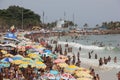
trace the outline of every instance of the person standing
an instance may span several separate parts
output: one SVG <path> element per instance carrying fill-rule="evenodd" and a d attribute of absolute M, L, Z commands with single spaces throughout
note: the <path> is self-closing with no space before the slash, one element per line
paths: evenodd
<path fill-rule="evenodd" d="M 111 61 L 111 57 L 109 56 L 108 58 L 108 62 L 110 62 Z"/>
<path fill-rule="evenodd" d="M 89 59 L 91 59 L 91 53 L 89 51 L 88 56 L 89 54 Z"/>
<path fill-rule="evenodd" d="M 96 80 L 100 80 L 100 78 L 98 74 L 96 74 Z"/>
<path fill-rule="evenodd" d="M 99 60 L 99 66 L 102 66 L 103 65 L 103 61 L 101 57 Z"/>
<path fill-rule="evenodd" d="M 117 63 L 117 57 L 114 57 L 114 63 Z"/>
<path fill-rule="evenodd" d="M 95 59 L 97 59 L 97 54 L 95 54 Z"/>
<path fill-rule="evenodd" d="M 120 70 L 117 74 L 118 80 L 120 80 Z"/>

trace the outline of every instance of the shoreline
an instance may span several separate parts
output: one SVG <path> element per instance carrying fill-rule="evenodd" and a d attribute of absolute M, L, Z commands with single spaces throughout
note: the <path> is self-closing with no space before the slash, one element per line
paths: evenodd
<path fill-rule="evenodd" d="M 93 66 L 95 65 L 90 65 L 87 63 L 83 63 L 86 61 L 82 62 L 81 60 L 81 67 L 83 67 L 89 69 L 90 67 L 94 68 L 95 72 L 95 73 L 99 74 L 99 75 L 101 79 L 99 80 L 117 80 L 117 78 L 116 73 L 120 71 L 119 70 L 120 68 L 113 68 L 115 67 L 111 68 L 108 68 L 109 65 L 105 66 L 107 65 L 104 65 L 100 67 L 98 66 L 100 65 Z M 70 56 L 72 54 L 71 52 Z M 59 44 L 59 41 L 58 42 Z M 65 44 L 65 41 L 64 42 Z M 68 52 L 68 54 L 69 54 L 69 53 Z"/>

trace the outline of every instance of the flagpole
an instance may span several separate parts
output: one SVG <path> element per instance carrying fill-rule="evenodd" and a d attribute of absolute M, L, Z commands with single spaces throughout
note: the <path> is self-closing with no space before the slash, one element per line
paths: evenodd
<path fill-rule="evenodd" d="M 22 31 L 23 29 L 23 7 L 22 9 Z"/>
<path fill-rule="evenodd" d="M 44 23 L 44 16 L 45 14 L 43 10 L 43 25 Z"/>

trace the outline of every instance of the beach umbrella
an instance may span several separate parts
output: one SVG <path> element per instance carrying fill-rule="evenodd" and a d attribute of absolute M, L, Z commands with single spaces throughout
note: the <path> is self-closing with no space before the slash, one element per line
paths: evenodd
<path fill-rule="evenodd" d="M 10 44 L 5 44 L 5 46 L 17 47 L 15 44 L 9 43 Z"/>
<path fill-rule="evenodd" d="M 26 51 L 25 46 L 18 46 L 17 49 L 18 47 L 18 51 L 25 51 L 25 49 Z"/>
<path fill-rule="evenodd" d="M 33 62 L 35 63 L 35 67 L 41 69 L 39 68 L 44 69 L 46 68 L 46 66 L 43 62 L 39 61 L 35 61 L 37 62 Z"/>
<path fill-rule="evenodd" d="M 9 54 L 5 54 L 4 57 L 13 57 L 13 55 L 8 53 Z"/>
<path fill-rule="evenodd" d="M 31 49 L 33 47 L 31 46 L 25 46 L 25 49 Z"/>
<path fill-rule="evenodd" d="M 88 78 L 82 77 L 84 78 L 77 78 L 77 80 L 92 80 L 94 79 Z"/>
<path fill-rule="evenodd" d="M 22 68 L 27 68 L 28 66 L 28 64 L 20 64 L 19 67 L 21 68 L 24 67 Z"/>
<path fill-rule="evenodd" d="M 57 70 L 50 70 L 50 73 L 56 75 L 59 73 Z"/>
<path fill-rule="evenodd" d="M 22 60 L 14 60 L 13 62 L 12 60 L 12 64 L 16 64 L 16 65 L 24 63 Z"/>
<path fill-rule="evenodd" d="M 44 50 L 44 53 L 51 54 L 53 52 L 50 50 L 46 50 L 48 49 Z"/>
<path fill-rule="evenodd" d="M 66 61 L 62 59 L 57 59 L 52 62 L 54 63 L 64 63 Z"/>
<path fill-rule="evenodd" d="M 33 58 L 38 58 L 39 57 L 38 54 L 32 53 L 31 53 L 27 55 L 28 57 Z"/>
<path fill-rule="evenodd" d="M 16 55 L 12 58 L 17 57 L 18 58 L 19 56 L 22 60 L 22 58 L 25 58 L 21 55 L 18 54 Z"/>
<path fill-rule="evenodd" d="M 35 64 L 27 62 L 22 62 L 19 66 L 20 68 L 24 67 L 22 68 L 27 68 L 29 64 L 31 67 L 35 67 Z"/>
<path fill-rule="evenodd" d="M 58 74 L 55 76 L 55 80 L 60 80 L 61 78 L 60 74 Z"/>
<path fill-rule="evenodd" d="M 82 67 L 81 67 L 76 71 L 83 71 L 87 73 L 90 73 L 90 70 Z"/>
<path fill-rule="evenodd" d="M 41 50 L 46 49 L 41 45 L 36 45 L 38 46 L 34 46 L 34 48 L 41 49 Z"/>
<path fill-rule="evenodd" d="M 23 58 L 22 61 L 26 62 L 30 62 L 29 63 L 34 61 L 30 58 Z"/>
<path fill-rule="evenodd" d="M 82 77 L 93 78 L 93 76 L 88 73 L 84 71 L 76 71 L 75 74 L 77 77 Z"/>
<path fill-rule="evenodd" d="M 10 63 L 5 62 L 3 63 L 4 62 L 0 63 L 0 67 L 10 67 Z"/>
<path fill-rule="evenodd" d="M 62 68 L 68 67 L 68 64 L 64 63 L 58 63 L 57 65 Z"/>
<path fill-rule="evenodd" d="M 70 74 L 69 76 L 69 80 L 76 80 L 75 77 Z"/>
<path fill-rule="evenodd" d="M 50 54 L 46 55 L 52 58 L 57 58 L 57 55 L 53 54 Z"/>
<path fill-rule="evenodd" d="M 78 67 L 74 65 L 70 65 L 67 67 L 65 67 L 64 71 L 70 73 L 72 73 L 79 68 L 80 67 Z"/>
<path fill-rule="evenodd" d="M 37 52 L 35 51 L 38 51 L 33 48 L 27 50 L 27 54 Z"/>
<path fill-rule="evenodd" d="M 16 60 L 22 60 L 24 58 L 21 57 L 17 57 L 15 56 L 11 59 Z"/>
<path fill-rule="evenodd" d="M 69 73 L 65 73 L 61 74 L 61 76 L 62 80 L 63 79 L 76 80 L 74 76 L 73 76 Z"/>
<path fill-rule="evenodd" d="M 7 51 L 3 50 L 1 50 L 2 54 L 7 54 Z"/>
<path fill-rule="evenodd" d="M 29 64 L 30 65 L 32 66 L 30 67 L 35 67 L 35 65 L 31 63 L 29 62 L 31 61 L 24 61 L 18 66 L 21 67 L 27 68 Z"/>
<path fill-rule="evenodd" d="M 7 58 L 4 58 L 0 61 L 3 62 L 12 62 L 14 60 L 11 58 L 5 57 Z"/>
<path fill-rule="evenodd" d="M 61 78 L 64 79 L 69 79 L 69 75 L 71 74 L 68 73 L 63 73 L 62 75 L 61 73 Z"/>
<path fill-rule="evenodd" d="M 48 75 L 47 77 L 48 73 L 43 73 L 45 74 L 41 75 L 41 79 L 44 80 L 44 79 L 47 80 L 48 79 Z"/>
<path fill-rule="evenodd" d="M 39 61 L 43 62 L 44 60 L 40 57 L 34 59 L 35 61 Z"/>
<path fill-rule="evenodd" d="M 48 79 L 55 79 L 55 75 L 50 73 L 47 74 Z"/>

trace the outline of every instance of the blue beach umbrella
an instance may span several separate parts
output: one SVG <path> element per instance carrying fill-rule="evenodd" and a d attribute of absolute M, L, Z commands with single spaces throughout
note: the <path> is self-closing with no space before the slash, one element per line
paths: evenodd
<path fill-rule="evenodd" d="M 44 50 L 45 53 L 51 54 L 52 53 L 51 50 Z"/>
<path fill-rule="evenodd" d="M 14 57 L 11 59 L 16 60 L 22 60 L 22 57 Z"/>
<path fill-rule="evenodd" d="M 9 67 L 10 65 L 10 63 L 0 63 L 0 67 Z"/>
<path fill-rule="evenodd" d="M 53 54 L 49 54 L 47 55 L 53 58 L 57 58 L 57 55 Z"/>
<path fill-rule="evenodd" d="M 58 71 L 54 70 L 50 70 L 50 73 L 56 75 L 58 74 Z"/>
<path fill-rule="evenodd" d="M 22 60 L 24 57 L 20 55 L 16 55 L 11 59 L 16 60 Z"/>
<path fill-rule="evenodd" d="M 0 61 L 3 62 L 12 62 L 14 60 L 11 58 L 4 58 Z"/>

